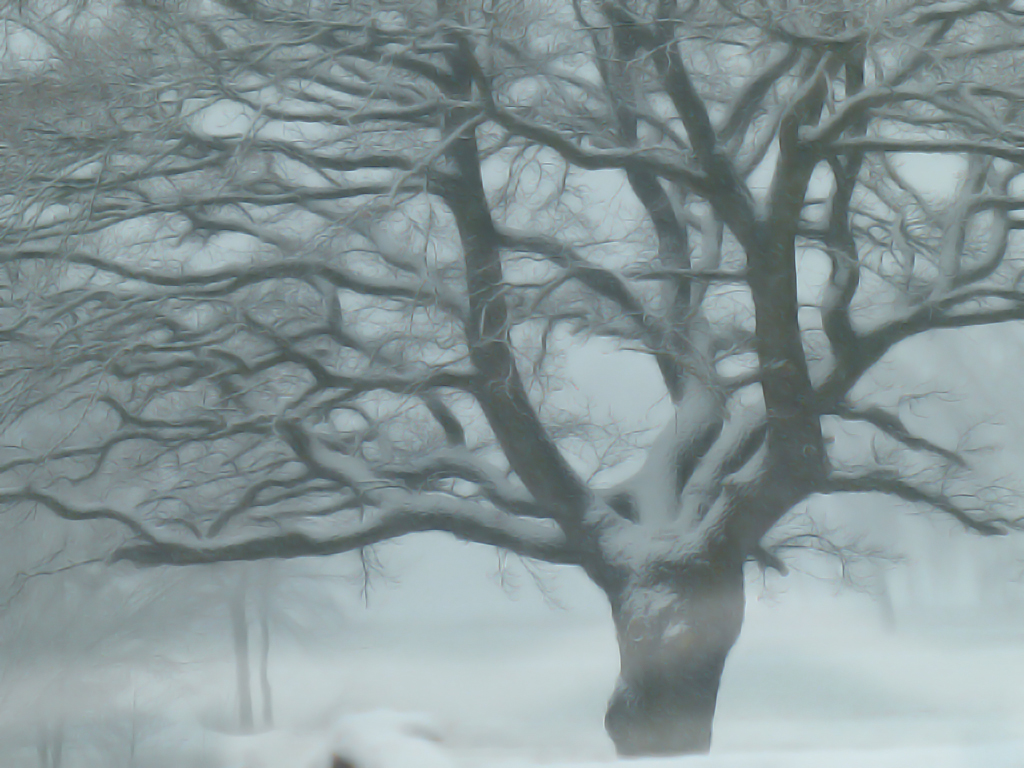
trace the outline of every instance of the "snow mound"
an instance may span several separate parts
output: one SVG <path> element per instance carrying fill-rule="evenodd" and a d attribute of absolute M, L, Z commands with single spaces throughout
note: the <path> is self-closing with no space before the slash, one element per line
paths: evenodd
<path fill-rule="evenodd" d="M 337 719 L 329 730 L 318 732 L 271 731 L 266 733 L 241 736 L 217 735 L 217 768 L 455 768 L 455 763 L 440 743 L 442 739 L 439 725 L 426 715 L 385 710 L 345 715 Z"/>
<path fill-rule="evenodd" d="M 617 760 L 613 768 L 1024 768 L 1024 742 L 1014 741 L 1000 743 L 881 749 L 862 749 L 755 752 L 743 752 L 694 756 Z M 594 762 L 563 762 L 540 764 L 530 761 L 494 761 L 488 768 L 609 768 L 610 763 Z"/>
<path fill-rule="evenodd" d="M 214 739 L 214 765 L 218 768 L 331 768 L 325 738 L 306 734 L 271 731 L 266 733 L 249 735 L 217 735 Z"/>
<path fill-rule="evenodd" d="M 379 710 L 371 712 L 343 716 L 336 721 L 329 738 L 330 753 L 356 768 L 455 768 L 455 764 L 447 751 L 441 746 L 442 730 L 434 720 L 422 714 Z"/>

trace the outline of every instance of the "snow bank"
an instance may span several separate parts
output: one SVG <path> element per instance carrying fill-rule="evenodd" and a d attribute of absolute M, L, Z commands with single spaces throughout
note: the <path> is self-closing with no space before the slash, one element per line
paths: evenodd
<path fill-rule="evenodd" d="M 454 768 L 452 757 L 441 745 L 442 735 L 440 726 L 429 717 L 421 714 L 381 710 L 373 712 L 344 716 L 337 721 L 329 737 L 331 754 L 339 756 L 356 768 Z"/>
<path fill-rule="evenodd" d="M 223 736 L 221 759 L 215 768 L 402 768 L 1024 768 L 1024 740 L 994 743 L 881 749 L 789 750 L 757 752 L 729 752 L 700 756 L 622 760 L 611 762 L 589 761 L 549 761 L 498 757 L 462 759 L 445 745 L 441 727 L 427 715 L 384 710 L 341 716 L 330 729 L 317 732 L 274 732 L 250 736 Z"/>
<path fill-rule="evenodd" d="M 216 768 L 334 768 L 340 764 L 357 768 L 456 768 L 452 758 L 440 744 L 442 739 L 440 727 L 426 715 L 385 710 L 341 716 L 328 730 L 301 732 L 277 731 L 245 736 L 216 735 Z"/>
<path fill-rule="evenodd" d="M 1024 768 L 1024 742 L 1008 742 L 996 744 L 887 749 L 883 750 L 865 749 L 758 752 L 743 752 L 672 758 L 656 758 L 621 760 L 613 763 L 589 762 L 565 762 L 540 764 L 529 761 L 499 761 L 478 768 Z"/>
<path fill-rule="evenodd" d="M 213 743 L 214 764 L 216 768 L 317 768 L 330 768 L 330 760 L 324 739 L 311 735 L 272 731 L 267 733 L 241 736 L 214 734 L 208 741 Z"/>

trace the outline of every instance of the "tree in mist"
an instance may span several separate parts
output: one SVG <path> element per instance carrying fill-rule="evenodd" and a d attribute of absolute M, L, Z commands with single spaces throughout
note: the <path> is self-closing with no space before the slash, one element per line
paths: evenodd
<path fill-rule="evenodd" d="M 218 3 L 113 0 L 64 8 L 24 3 L 7 11 L 7 48 L 33 54 L 5 60 L 2 93 L 3 380 L 6 424 L 44 412 L 64 429 L 60 441 L 12 444 L 2 499 L 40 504 L 67 520 L 108 520 L 125 532 L 112 556 L 142 564 L 186 564 L 334 555 L 429 529 L 582 570 L 607 594 L 621 650 L 621 671 L 605 723 L 622 755 L 707 751 L 720 676 L 743 617 L 743 565 L 783 568 L 779 549 L 807 542 L 777 526 L 794 507 L 825 494 L 884 494 L 948 517 L 983 535 L 1014 528 L 1000 494 L 955 445 L 915 432 L 907 411 L 873 399 L 879 367 L 917 337 L 1024 319 L 1017 214 L 1024 149 L 1021 74 L 1024 11 L 1009 1 L 569 0 L 352 0 L 224 0 Z M 563 407 L 556 396 L 567 350 L 596 342 L 647 357 L 636 379 L 658 376 L 674 412 L 652 440 Z"/>
<path fill-rule="evenodd" d="M 268 728 L 273 726 L 273 693 L 269 675 L 273 581 L 270 568 L 265 565 L 253 574 L 244 568 L 237 575 L 237 583 L 232 589 L 227 590 L 233 649 L 236 663 L 236 686 L 238 710 L 238 724 L 243 732 L 253 731 L 255 721 L 252 690 L 253 672 L 251 667 L 252 625 L 254 621 L 258 629 L 257 646 L 255 650 L 258 660 L 257 677 L 261 707 L 261 725 Z"/>
<path fill-rule="evenodd" d="M 160 707 L 153 701 L 168 695 L 141 682 L 142 698 L 148 701 L 138 710 L 139 680 L 133 680 L 131 721 L 111 734 L 89 720 L 96 713 L 79 707 L 83 695 L 116 711 L 124 705 L 95 671 L 123 665 L 173 676 L 185 664 L 232 649 L 236 668 L 235 701 L 223 712 L 210 711 L 217 726 L 250 731 L 256 726 L 272 728 L 271 638 L 321 641 L 339 628 L 338 579 L 310 573 L 298 560 L 279 568 L 270 563 L 217 564 L 193 569 L 144 569 L 104 566 L 112 529 L 71 526 L 49 514 L 8 508 L 0 523 L 3 558 L 0 567 L 0 706 L 28 722 L 36 721 L 35 740 L 41 767 L 52 768 L 65 759 L 75 760 L 107 739 L 123 739 L 127 751 L 136 749 L 140 725 Z M 8 721 L 2 742 L 6 748 L 17 727 Z"/>

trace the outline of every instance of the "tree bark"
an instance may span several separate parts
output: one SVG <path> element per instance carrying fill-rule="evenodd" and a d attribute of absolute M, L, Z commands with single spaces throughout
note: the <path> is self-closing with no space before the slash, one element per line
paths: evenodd
<path fill-rule="evenodd" d="M 744 607 L 742 564 L 683 563 L 668 573 L 657 573 L 658 568 L 648 568 L 631 578 L 618 594 L 610 595 L 620 651 L 620 674 L 604 722 L 620 756 L 642 756 L 706 753 L 710 747 L 719 683 L 727 656 L 740 632 Z"/>

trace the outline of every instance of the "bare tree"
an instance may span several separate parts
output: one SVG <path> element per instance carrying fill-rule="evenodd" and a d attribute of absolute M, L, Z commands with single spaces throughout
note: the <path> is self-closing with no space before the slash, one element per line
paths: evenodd
<path fill-rule="evenodd" d="M 252 672 L 250 662 L 250 647 L 251 623 L 247 607 L 251 605 L 259 631 L 258 648 L 258 679 L 261 704 L 262 727 L 273 728 L 273 696 L 269 673 L 273 578 L 268 568 L 262 568 L 253 576 L 245 569 L 237 574 L 237 585 L 230 592 L 228 600 L 234 654 L 236 665 L 236 687 L 238 710 L 238 723 L 242 732 L 252 732 L 255 722 L 252 689 Z"/>
<path fill-rule="evenodd" d="M 236 685 L 239 727 L 244 734 L 252 732 L 254 724 L 251 680 L 249 638 L 249 623 L 246 608 L 248 585 L 247 573 L 243 571 L 240 575 L 239 582 L 229 598 L 229 609 L 232 631 L 233 647 L 236 664 Z"/>
<path fill-rule="evenodd" d="M 980 534 L 1000 534 L 1017 525 L 958 448 L 914 432 L 904 412 L 871 399 L 878 363 L 915 336 L 1018 321 L 1024 316 L 1017 237 L 1024 136 L 1020 89 L 1024 12 L 1010 1 L 572 0 L 440 1 L 223 0 L 218 4 L 138 0 L 34 13 L 29 3 L 8 14 L 13 36 L 40 54 L 3 81 L 3 229 L 0 250 L 8 279 L 2 313 L 8 423 L 60 406 L 61 441 L 10 447 L 3 500 L 41 504 L 67 520 L 115 520 L 127 534 L 114 559 L 166 565 L 331 555 L 420 531 L 437 530 L 537 559 L 581 567 L 608 597 L 621 648 L 621 674 L 605 722 L 622 755 L 707 751 L 720 676 L 742 622 L 744 563 L 781 567 L 772 529 L 796 505 L 820 494 L 882 494 L 950 516 Z M 561 353 L 598 336 L 652 358 L 675 411 L 656 438 L 631 451 L 625 435 L 608 435 L 548 397 Z M 914 176 L 911 158 L 945 158 L 943 181 Z"/>

